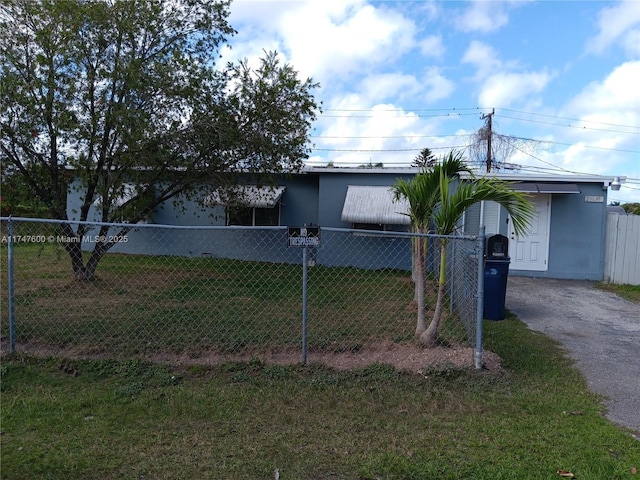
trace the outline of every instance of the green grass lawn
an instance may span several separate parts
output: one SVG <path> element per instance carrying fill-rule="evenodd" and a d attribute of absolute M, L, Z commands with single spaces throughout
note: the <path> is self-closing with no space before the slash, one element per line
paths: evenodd
<path fill-rule="evenodd" d="M 172 367 L 139 361 L 43 359 L 18 355 L 2 359 L 2 394 L 1 477 L 8 479 L 273 479 L 277 468 L 280 479 L 559 479 L 558 470 L 570 471 L 580 480 L 633 479 L 635 469 L 640 469 L 640 442 L 605 419 L 600 399 L 587 391 L 585 382 L 552 340 L 528 329 L 513 316 L 502 322 L 486 323 L 486 347 L 502 356 L 505 370 L 498 374 L 461 370 L 427 370 L 423 376 L 404 373 L 378 363 L 355 371 L 338 372 L 319 365 L 274 366 L 255 361 L 215 366 Z"/>
<path fill-rule="evenodd" d="M 64 360 L 60 353 L 53 356 L 4 355 L 1 365 L 0 478 L 9 479 L 274 479 L 277 471 L 280 479 L 556 479 L 560 470 L 572 472 L 580 480 L 640 478 L 634 472 L 640 468 L 640 442 L 604 418 L 601 399 L 588 392 L 585 381 L 553 341 L 529 329 L 515 318 L 485 324 L 485 348 L 502 356 L 504 369 L 498 373 L 425 367 L 423 375 L 408 374 L 378 363 L 352 371 L 335 371 L 319 364 L 280 366 L 264 364 L 257 360 L 211 366 L 166 366 L 141 359 L 151 352 L 176 352 L 196 359 L 208 352 L 246 352 L 255 349 L 299 348 L 301 266 L 214 259 L 108 255 L 99 267 L 96 282 L 78 282 L 71 279 L 66 253 L 33 245 L 16 248 L 16 303 L 18 343 L 49 351 L 82 353 L 94 359 Z M 350 268 L 310 268 L 310 347 L 327 351 L 355 350 L 370 340 L 409 341 L 414 328 L 413 291 L 409 273 L 391 270 L 367 271 Z M 2 338 L 7 339 L 7 296 L 2 288 Z M 456 334 L 445 328 L 445 335 L 455 344 Z M 444 326 L 455 325 L 455 319 L 447 319 Z M 0 266 L 5 279 L 6 262 Z"/>
<path fill-rule="evenodd" d="M 597 283 L 598 288 L 607 291 L 613 292 L 621 297 L 633 302 L 640 304 L 640 285 L 633 285 L 625 284 L 621 285 L 604 283 Z"/>

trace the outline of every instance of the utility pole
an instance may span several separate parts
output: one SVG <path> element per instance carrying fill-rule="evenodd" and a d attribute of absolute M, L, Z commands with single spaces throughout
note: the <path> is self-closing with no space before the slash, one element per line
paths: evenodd
<path fill-rule="evenodd" d="M 492 130 L 492 117 L 495 113 L 495 109 L 492 109 L 492 112 L 489 114 L 483 114 L 481 119 L 487 119 L 487 127 L 486 131 L 487 135 L 487 149 L 486 170 L 487 173 L 491 171 L 492 161 L 491 153 L 492 149 L 491 150 Z"/>

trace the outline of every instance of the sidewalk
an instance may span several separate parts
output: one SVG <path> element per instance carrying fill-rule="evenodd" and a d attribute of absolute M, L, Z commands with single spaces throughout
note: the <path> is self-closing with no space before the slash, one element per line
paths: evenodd
<path fill-rule="evenodd" d="M 610 293 L 597 289 L 592 282 L 518 277 L 509 276 L 508 280 L 506 308 L 515 314 L 533 330 L 543 332 L 563 345 L 570 357 L 576 360 L 576 365 L 585 377 L 591 390 L 606 397 L 607 418 L 618 425 L 631 428 L 637 432 L 636 438 L 640 439 L 640 306 Z"/>

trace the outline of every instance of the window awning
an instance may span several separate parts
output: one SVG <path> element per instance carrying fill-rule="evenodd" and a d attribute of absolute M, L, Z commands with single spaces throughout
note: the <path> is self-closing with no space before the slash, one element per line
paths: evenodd
<path fill-rule="evenodd" d="M 393 194 L 389 186 L 348 186 L 341 217 L 342 222 L 355 223 L 380 224 L 395 225 L 401 224 L 405 225 L 410 223 L 410 219 L 406 214 L 408 211 L 408 204 L 405 199 L 394 201 Z"/>
<path fill-rule="evenodd" d="M 273 208 L 280 200 L 286 188 L 283 186 L 266 186 L 242 185 L 216 191 L 207 196 L 204 202 L 207 205 L 240 206 L 256 208 Z"/>
<path fill-rule="evenodd" d="M 509 186 L 515 190 L 523 193 L 548 194 L 576 194 L 581 192 L 576 184 L 562 183 L 524 183 L 516 183 Z"/>

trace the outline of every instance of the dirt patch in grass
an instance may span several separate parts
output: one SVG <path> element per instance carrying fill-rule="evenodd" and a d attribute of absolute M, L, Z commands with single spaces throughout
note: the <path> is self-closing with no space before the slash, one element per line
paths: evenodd
<path fill-rule="evenodd" d="M 448 347 L 440 346 L 433 348 L 424 348 L 412 343 L 381 343 L 374 346 L 369 346 L 354 352 L 309 352 L 307 356 L 307 362 L 324 364 L 337 370 L 348 370 L 361 368 L 374 363 L 388 364 L 400 371 L 406 371 L 418 374 L 424 374 L 432 370 L 474 368 L 474 350 L 469 347 Z M 247 361 L 256 358 L 268 364 L 288 365 L 301 363 L 302 355 L 300 351 L 254 352 L 249 353 L 237 354 L 202 353 L 197 359 L 180 355 L 166 354 L 156 355 L 151 359 L 156 362 L 183 365 L 202 364 L 211 365 L 236 361 Z M 497 354 L 484 350 L 482 358 L 483 370 L 490 372 L 497 372 L 501 370 L 501 359 Z"/>

